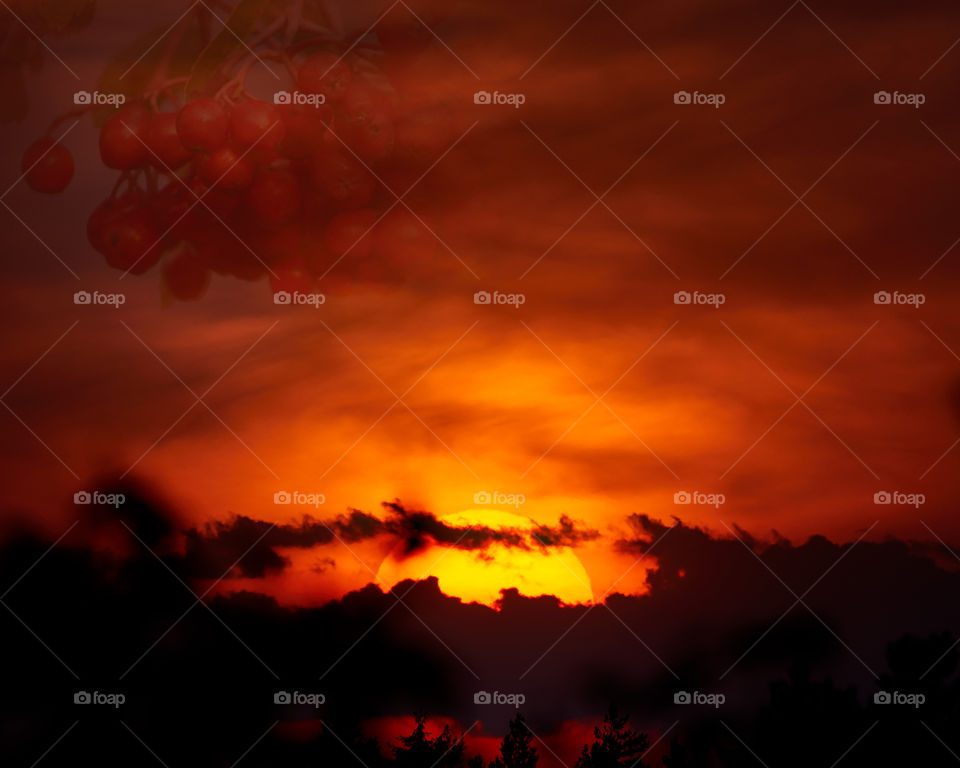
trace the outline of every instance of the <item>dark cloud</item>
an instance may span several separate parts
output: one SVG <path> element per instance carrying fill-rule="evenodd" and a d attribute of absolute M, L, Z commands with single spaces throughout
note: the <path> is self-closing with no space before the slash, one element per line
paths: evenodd
<path fill-rule="evenodd" d="M 600 533 L 596 530 L 582 529 L 568 516 L 562 515 L 557 526 L 553 527 L 542 525 L 537 525 L 532 534 L 533 539 L 544 548 L 562 546 L 575 546 L 585 542 L 594 540 L 600 537 Z"/>
<path fill-rule="evenodd" d="M 240 516 L 185 531 L 181 566 L 192 578 L 219 578 L 225 574 L 257 578 L 284 569 L 290 562 L 275 550 L 283 547 L 306 548 L 340 542 L 349 544 L 374 539 L 383 541 L 391 549 L 400 544 L 400 554 L 409 555 L 431 545 L 450 546 L 467 550 L 483 550 L 495 543 L 524 549 L 572 546 L 598 538 L 600 532 L 583 528 L 567 516 L 562 516 L 556 527 L 538 524 L 532 529 L 450 525 L 438 519 L 432 512 L 408 509 L 398 501 L 382 503 L 387 516 L 383 520 L 358 509 L 332 519 L 321 520 L 306 516 L 300 523 L 272 525 L 266 521 Z"/>

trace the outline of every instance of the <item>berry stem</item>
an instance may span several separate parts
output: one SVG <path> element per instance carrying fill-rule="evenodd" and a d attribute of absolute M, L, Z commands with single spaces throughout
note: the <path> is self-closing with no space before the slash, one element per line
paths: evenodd
<path fill-rule="evenodd" d="M 161 96 L 172 90 L 178 86 L 183 85 L 187 82 L 189 78 L 185 76 L 169 78 L 152 88 L 145 90 L 143 98 L 148 101 L 155 112 L 159 111 L 159 101 Z"/>
<path fill-rule="evenodd" d="M 271 38 L 284 29 L 287 22 L 286 14 L 275 19 L 261 30 L 259 34 L 251 40 L 249 44 L 227 59 L 221 70 L 227 75 L 227 83 L 221 87 L 220 92 L 225 93 L 227 86 L 237 78 L 228 75 L 246 59 L 244 80 L 251 63 L 257 60 L 252 54 L 261 46 L 268 42 Z"/>
<path fill-rule="evenodd" d="M 48 134 L 52 134 L 57 127 L 64 122 L 70 119 L 82 117 L 86 113 L 91 110 L 93 105 L 82 105 L 66 112 L 55 118 L 51 123 L 47 131 Z"/>
<path fill-rule="evenodd" d="M 289 47 L 292 43 L 303 22 L 303 0 L 295 0 L 291 8 L 286 11 L 286 27 L 284 39 L 284 43 L 285 47 Z"/>
<path fill-rule="evenodd" d="M 322 11 L 324 19 L 329 25 L 336 37 L 342 39 L 344 35 L 344 25 L 342 15 L 339 8 L 336 3 L 329 0 L 319 0 L 318 4 Z"/>
<path fill-rule="evenodd" d="M 155 195 L 158 189 L 157 177 L 157 170 L 151 166 L 148 166 L 146 170 L 146 183 L 148 192 L 152 195 Z"/>

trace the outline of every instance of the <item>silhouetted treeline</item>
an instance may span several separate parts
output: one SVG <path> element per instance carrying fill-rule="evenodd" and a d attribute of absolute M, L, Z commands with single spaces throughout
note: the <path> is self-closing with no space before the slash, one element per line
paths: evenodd
<path fill-rule="evenodd" d="M 867 658 L 879 677 L 835 683 L 836 659 L 858 668 L 857 659 L 814 620 L 785 619 L 724 683 L 727 700 L 718 708 L 673 703 L 677 690 L 706 690 L 699 669 L 723 669 L 783 613 L 785 594 L 776 594 L 772 611 L 743 626 L 711 616 L 705 633 L 683 649 L 654 641 L 682 675 L 683 684 L 668 674 L 621 625 L 597 609 L 554 649 L 518 687 L 505 688 L 587 609 L 510 595 L 499 612 L 441 595 L 434 580 L 400 586 L 404 600 L 371 586 L 316 608 L 286 607 L 260 593 L 204 594 L 210 582 L 191 578 L 171 522 L 133 492 L 120 512 L 93 510 L 55 546 L 32 535 L 7 531 L 0 552 L 0 765 L 29 768 L 134 766 L 272 768 L 380 767 L 446 768 L 486 766 L 471 739 L 478 734 L 502 738 L 493 767 L 557 765 L 556 750 L 571 768 L 713 766 L 786 768 L 818 766 L 953 766 L 960 754 L 960 694 L 952 616 L 956 609 L 956 575 L 909 553 L 903 544 L 862 544 L 829 577 L 859 557 L 847 583 L 885 584 L 871 594 L 886 612 L 884 634 L 876 637 L 887 658 Z M 662 624 L 673 614 L 681 627 L 691 607 L 753 599 L 742 587 L 764 570 L 740 544 L 715 542 L 690 528 L 672 533 L 650 596 L 618 596 L 612 606 L 644 637 L 670 638 Z M 779 545 L 769 557 L 780 573 L 799 562 L 810 583 L 837 554 L 835 545 L 820 539 L 804 549 Z M 428 713 L 401 739 L 373 739 L 370 725 L 417 712 Z M 474 704 L 473 692 L 481 688 L 526 694 L 521 717 L 513 707 Z M 571 723 L 596 723 L 609 701 L 616 702 L 589 739 L 571 735 Z M 832 613 L 811 601 L 858 654 L 863 648 Z M 912 602 L 891 592 L 890 570 L 918 593 Z M 700 576 L 689 566 L 688 550 L 718 565 Z M 74 703 L 80 692 L 100 696 L 103 703 Z M 881 632 L 873 624 L 853 626 L 853 632 Z M 686 578 L 670 581 L 670 572 L 686 566 Z M 859 617 L 873 606 L 855 605 Z M 107 696 L 125 697 L 114 707 Z"/>

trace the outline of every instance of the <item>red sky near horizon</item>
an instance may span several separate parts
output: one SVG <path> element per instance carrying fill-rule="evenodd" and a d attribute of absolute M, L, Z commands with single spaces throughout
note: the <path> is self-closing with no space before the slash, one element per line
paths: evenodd
<path fill-rule="evenodd" d="M 63 140 L 76 158 L 77 178 L 62 196 L 39 196 L 20 182 L 6 192 L 0 218 L 7 265 L 0 311 L 8 332 L 2 359 L 6 426 L 2 450 L 6 514 L 58 535 L 77 517 L 72 494 L 123 474 L 155 487 L 188 527 L 241 515 L 274 522 L 340 515 L 353 508 L 379 514 L 381 502 L 394 500 L 444 516 L 475 508 L 478 492 L 523 495 L 522 506 L 492 505 L 552 526 L 564 514 L 603 536 L 577 550 L 595 591 L 603 591 L 634 559 L 611 549 L 633 513 L 683 521 L 724 535 L 726 525 L 799 539 L 818 533 L 846 542 L 878 520 L 871 538 L 931 539 L 926 524 L 947 542 L 960 538 L 956 515 L 960 428 L 960 317 L 955 309 L 960 260 L 955 204 L 960 165 L 954 86 L 960 70 L 956 7 L 933 3 L 907 17 L 893 4 L 781 9 L 741 1 L 718 8 L 693 0 L 661 8 L 563 2 L 544 9 L 503 9 L 477 2 L 433 8 L 412 3 L 437 33 L 395 87 L 429 91 L 457 126 L 406 201 L 435 234 L 393 281 L 358 280 L 365 265 L 346 260 L 319 283 L 327 301 L 320 309 L 274 305 L 269 284 L 218 277 L 196 303 L 165 301 L 157 273 L 119 278 L 85 240 L 85 218 L 116 181 L 98 158 L 96 127 L 87 117 Z M 49 41 L 77 78 L 48 55 L 41 71 L 26 70 L 27 117 L 2 126 L 4 189 L 19 177 L 20 155 L 130 41 L 171 24 L 183 9 L 170 1 L 138 9 L 107 1 L 89 26 Z M 388 552 L 374 545 L 356 548 L 363 563 L 339 546 L 308 552 L 284 578 L 281 589 L 296 602 L 326 599 L 367 583 Z M 123 291 L 123 308 L 75 306 L 76 290 Z M 473 104 L 478 89 L 525 95 L 521 106 Z M 324 495 L 322 507 L 273 504 L 278 491 Z M 874 103 L 878 91 L 924 94 L 923 106 Z M 358 4 L 346 26 L 364 30 L 385 6 Z M 874 504 L 875 493 L 924 494 L 923 506 Z M 522 306 L 476 304 L 477 291 L 523 295 Z M 725 96 L 722 106 L 674 103 L 678 91 Z M 677 292 L 723 296 L 720 307 L 674 303 Z M 875 304 L 876 292 L 922 296 L 922 306 Z M 723 505 L 674 503 L 680 492 L 723 495 Z M 319 575 L 310 569 L 325 556 L 336 564 Z M 641 569 L 624 586 L 644 589 Z"/>

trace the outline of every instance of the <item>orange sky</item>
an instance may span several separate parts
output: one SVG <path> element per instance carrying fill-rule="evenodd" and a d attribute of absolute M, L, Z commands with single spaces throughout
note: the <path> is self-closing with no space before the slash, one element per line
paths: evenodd
<path fill-rule="evenodd" d="M 958 51 L 925 72 L 952 41 L 943 15 L 914 18 L 914 44 L 888 40 L 889 27 L 849 26 L 841 13 L 829 18 L 852 52 L 800 6 L 739 61 L 751 42 L 777 18 L 754 18 L 755 34 L 714 17 L 696 2 L 684 2 L 650 21 L 640 9 L 594 10 L 538 60 L 581 11 L 565 3 L 546 30 L 535 17 L 486 18 L 482 5 L 462 4 L 460 22 L 440 18 L 444 38 L 462 62 L 435 42 L 403 85 L 429 89 L 453 114 L 452 148 L 406 200 L 437 235 L 396 282 L 359 281 L 363 265 L 344 260 L 320 286 L 328 298 L 323 308 L 274 306 L 268 285 L 220 277 L 196 304 L 164 302 L 156 274 L 119 280 L 85 242 L 82 222 L 113 181 L 96 156 L 96 129 L 85 121 L 65 139 L 77 159 L 78 178 L 64 196 L 40 198 L 20 183 L 5 201 L 77 275 L 76 279 L 10 214 L 1 218 L 7 272 L 0 311 L 10 332 L 2 356 L 8 413 L 2 452 L 8 506 L 56 532 L 75 518 L 71 495 L 115 471 L 152 482 L 190 525 L 241 514 L 274 522 L 334 516 L 355 508 L 379 514 L 381 502 L 396 499 L 442 516 L 473 507 L 478 491 L 524 494 L 518 513 L 552 525 L 563 513 L 604 535 L 579 553 L 596 589 L 604 590 L 633 560 L 609 549 L 634 512 L 723 530 L 723 523 L 800 538 L 820 532 L 846 541 L 878 519 L 873 537 L 928 538 L 920 520 L 956 540 L 956 488 L 960 325 L 954 304 L 960 255 L 948 251 L 958 234 L 951 202 L 960 173 L 960 132 L 952 118 Z M 302 553 L 284 591 L 308 602 L 363 585 L 386 553 L 373 544 L 357 548 L 364 565 L 340 547 Z M 25 124 L 3 127 L 3 174 L 13 183 L 22 147 L 68 106 L 76 83 L 50 62 L 29 80 L 32 108 Z M 98 25 L 62 44 L 82 83 L 93 83 L 105 60 L 100 34 L 129 19 L 130 10 L 105 2 Z M 78 288 L 125 292 L 123 309 L 75 306 L 70 297 Z M 923 109 L 874 105 L 873 92 L 880 89 L 925 92 Z M 521 108 L 473 105 L 477 88 L 526 94 Z M 673 104 L 679 89 L 726 94 L 721 109 Z M 926 494 L 924 508 L 873 505 L 882 490 Z M 874 305 L 880 290 L 925 294 L 921 308 Z M 675 305 L 676 290 L 725 295 L 723 307 Z M 522 307 L 475 305 L 479 290 L 524 294 Z M 273 504 L 280 490 L 325 495 L 321 508 Z M 673 504 L 678 491 L 724 494 L 722 507 Z M 503 24 L 503 50 L 489 50 L 487 37 L 470 31 Z M 337 567 L 315 574 L 311 564 L 327 556 Z M 620 22 L 646 29 L 642 44 Z M 627 586 L 642 589 L 642 569 Z"/>

